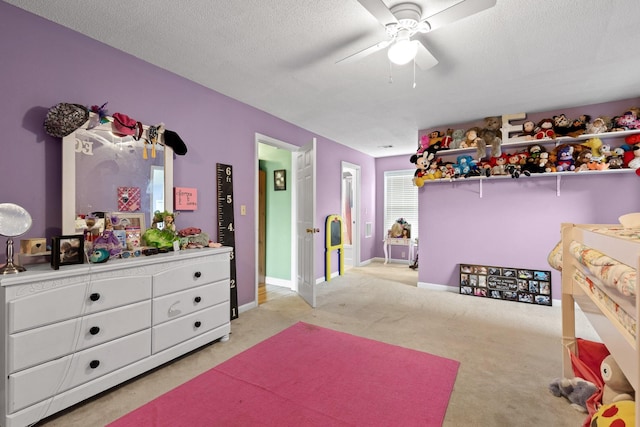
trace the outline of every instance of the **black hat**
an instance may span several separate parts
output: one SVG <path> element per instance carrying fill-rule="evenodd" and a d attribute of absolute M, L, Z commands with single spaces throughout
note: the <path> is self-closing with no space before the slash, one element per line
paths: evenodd
<path fill-rule="evenodd" d="M 89 118 L 89 111 L 84 105 L 69 103 L 59 103 L 48 110 L 44 123 L 45 132 L 50 135 L 56 137 L 64 137 L 70 134 L 86 122 Z"/>
<path fill-rule="evenodd" d="M 174 152 L 178 155 L 185 155 L 187 152 L 187 148 L 184 142 L 176 132 L 169 130 L 164 130 L 164 144 L 167 146 L 172 148 Z"/>

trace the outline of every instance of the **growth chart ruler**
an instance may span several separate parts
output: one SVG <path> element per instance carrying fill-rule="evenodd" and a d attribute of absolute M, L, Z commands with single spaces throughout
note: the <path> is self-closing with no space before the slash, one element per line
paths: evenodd
<path fill-rule="evenodd" d="M 218 242 L 233 249 L 230 253 L 230 319 L 232 320 L 238 317 L 238 304 L 237 299 L 236 276 L 235 241 L 235 228 L 234 215 L 233 192 L 233 183 L 232 166 L 216 163 L 217 183 L 218 231 Z"/>

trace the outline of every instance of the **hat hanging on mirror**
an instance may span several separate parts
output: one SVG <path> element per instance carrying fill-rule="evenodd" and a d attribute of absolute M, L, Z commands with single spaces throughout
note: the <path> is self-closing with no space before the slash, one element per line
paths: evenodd
<path fill-rule="evenodd" d="M 175 132 L 168 129 L 164 131 L 164 142 L 165 146 L 171 147 L 177 155 L 185 155 L 187 152 L 187 148 L 185 144 L 178 134 Z"/>
<path fill-rule="evenodd" d="M 89 118 L 89 111 L 84 105 L 69 103 L 59 103 L 49 109 L 45 118 L 44 125 L 45 132 L 50 135 L 56 137 L 64 137 L 70 134 L 84 124 Z"/>
<path fill-rule="evenodd" d="M 13 263 L 13 238 L 22 235 L 31 228 L 32 223 L 32 219 L 29 213 L 22 207 L 12 203 L 2 203 L 0 206 L 0 235 L 8 237 L 7 242 L 7 263 L 2 267 L 0 267 L 0 274 L 12 274 L 26 271 L 25 267 Z"/>

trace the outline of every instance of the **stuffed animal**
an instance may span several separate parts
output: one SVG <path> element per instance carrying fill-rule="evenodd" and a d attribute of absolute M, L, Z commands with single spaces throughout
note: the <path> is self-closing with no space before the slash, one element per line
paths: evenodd
<path fill-rule="evenodd" d="M 93 248 L 94 252 L 98 249 L 104 249 L 108 251 L 111 258 L 117 257 L 121 253 L 122 249 L 122 245 L 120 241 L 113 232 L 113 229 L 105 229 L 100 236 L 97 237 L 93 242 Z"/>
<path fill-rule="evenodd" d="M 574 147 L 570 145 L 565 145 L 557 148 L 557 154 L 556 169 L 558 172 L 567 171 L 571 171 L 575 170 L 575 162 L 573 156 L 574 151 Z"/>
<path fill-rule="evenodd" d="M 420 137 L 419 146 L 417 151 L 416 154 L 420 154 L 427 150 L 427 149 L 430 145 L 430 139 L 429 135 L 425 134 Z"/>
<path fill-rule="evenodd" d="M 536 124 L 532 121 L 528 120 L 530 121 L 525 121 L 523 124 L 523 130 L 520 134 L 516 135 L 519 137 L 523 137 L 523 139 L 528 140 L 534 139 L 534 138 L 536 131 Z"/>
<path fill-rule="evenodd" d="M 609 169 L 619 169 L 623 168 L 623 159 L 624 151 L 621 147 L 617 147 L 611 151 L 611 155 L 606 158 L 606 162 L 609 164 Z"/>
<path fill-rule="evenodd" d="M 605 405 L 626 400 L 634 400 L 634 389 L 622 371 L 612 355 L 608 355 L 601 363 L 600 367 L 600 371 L 604 384 L 602 391 L 602 404 Z"/>
<path fill-rule="evenodd" d="M 415 154 L 410 157 L 410 162 L 415 164 L 416 169 L 414 174 L 413 182 L 416 187 L 422 187 L 424 184 L 424 178 L 425 172 L 429 164 L 429 162 L 423 152 L 420 154 Z"/>
<path fill-rule="evenodd" d="M 526 176 L 530 176 L 530 172 L 527 170 L 522 170 L 521 161 L 522 158 L 519 153 L 512 153 L 507 156 L 507 160 L 506 171 L 510 174 L 512 178 L 519 178 L 522 173 Z"/>
<path fill-rule="evenodd" d="M 455 149 L 462 148 L 461 145 L 463 142 L 465 138 L 465 130 L 463 129 L 457 129 L 453 131 L 452 136 L 452 141 L 450 145 L 450 149 Z"/>
<path fill-rule="evenodd" d="M 575 170 L 576 172 L 581 171 L 585 171 L 589 169 L 589 164 L 592 160 L 592 155 L 591 151 L 587 150 L 583 151 L 576 157 L 575 162 Z"/>
<path fill-rule="evenodd" d="M 437 131 L 432 131 L 429 135 L 430 140 L 430 144 L 432 145 L 437 143 L 440 144 L 444 137 L 444 136 L 443 132 L 436 130 Z"/>
<path fill-rule="evenodd" d="M 491 155 L 497 157 L 501 155 L 501 147 L 502 141 L 500 128 L 501 126 L 501 118 L 496 116 L 492 117 L 486 117 L 484 120 L 484 125 L 478 135 L 484 143 L 485 147 L 490 145 L 491 149 Z M 481 158 L 486 156 L 486 150 L 483 155 L 477 157 Z"/>
<path fill-rule="evenodd" d="M 635 112 L 631 110 L 624 112 L 624 114 L 618 117 L 616 121 L 617 126 L 625 130 L 631 130 L 640 129 L 640 121 L 637 116 Z"/>
<path fill-rule="evenodd" d="M 583 133 L 586 126 L 582 124 L 577 125 L 577 126 L 568 119 L 565 114 L 560 114 L 553 117 L 553 129 L 556 135 L 561 136 L 568 136 L 575 137 Z"/>
<path fill-rule="evenodd" d="M 589 134 L 598 134 L 603 133 L 608 131 L 608 130 L 605 119 L 603 117 L 599 117 L 595 119 L 594 118 L 593 122 L 587 124 L 586 133 Z"/>
<path fill-rule="evenodd" d="M 524 159 L 524 164 L 521 163 L 522 169 L 530 172 L 531 173 L 541 173 L 545 172 L 545 167 L 540 167 L 540 162 L 541 154 L 547 152 L 542 145 L 535 144 L 527 147 L 527 155 Z"/>
<path fill-rule="evenodd" d="M 603 405 L 592 415 L 589 427 L 631 427 L 635 425 L 635 403 L 631 401 L 622 401 L 607 405 Z"/>
<path fill-rule="evenodd" d="M 508 157 L 506 153 L 503 153 L 499 156 L 493 156 L 490 158 L 491 172 L 492 175 L 507 175 L 509 174 L 506 169 Z"/>
<path fill-rule="evenodd" d="M 555 139 L 556 135 L 553 129 L 554 123 L 553 119 L 549 118 L 546 118 L 539 121 L 537 126 L 535 136 L 534 134 L 534 139 Z"/>
<path fill-rule="evenodd" d="M 600 148 L 603 144 L 601 139 L 596 137 L 597 138 L 591 138 L 580 144 L 581 146 L 585 147 L 590 148 L 592 155 L 597 157 L 600 153 L 599 152 Z"/>
<path fill-rule="evenodd" d="M 564 397 L 568 399 L 574 409 L 580 412 L 587 413 L 587 401 L 598 389 L 596 385 L 581 378 L 555 378 L 549 385 L 549 389 L 552 394 L 557 397 Z"/>
<path fill-rule="evenodd" d="M 478 167 L 476 162 L 471 156 L 467 155 L 461 155 L 457 157 L 457 166 L 460 170 L 460 175 L 465 177 L 476 176 L 480 175 Z"/>
<path fill-rule="evenodd" d="M 441 143 L 441 150 L 446 150 L 450 149 L 450 146 L 453 140 L 453 134 L 454 130 L 450 128 L 448 128 L 445 135 L 442 140 Z"/>

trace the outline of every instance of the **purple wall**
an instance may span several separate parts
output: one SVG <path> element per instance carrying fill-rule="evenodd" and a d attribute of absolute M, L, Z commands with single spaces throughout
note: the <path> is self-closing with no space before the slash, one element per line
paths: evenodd
<path fill-rule="evenodd" d="M 147 124 L 164 122 L 167 128 L 178 132 L 189 148 L 186 156 L 177 156 L 174 165 L 174 186 L 198 187 L 199 209 L 194 212 L 184 212 L 179 215 L 178 228 L 197 226 L 215 237 L 217 233 L 215 163 L 229 164 L 234 167 L 234 206 L 247 205 L 248 216 L 241 216 L 236 212 L 236 245 L 238 280 L 238 299 L 240 305 L 253 301 L 255 292 L 254 275 L 256 261 L 254 211 L 256 172 L 246 173 L 247 167 L 253 168 L 256 132 L 300 147 L 318 136 L 318 210 L 316 216 L 318 227 L 322 226 L 326 215 L 337 210 L 340 202 L 340 159 L 363 166 L 363 210 L 368 209 L 370 221 L 374 218 L 372 207 L 375 196 L 373 158 L 338 144 L 154 66 L 82 35 L 0 1 L 0 67 L 1 83 L 0 126 L 2 134 L 0 201 L 19 204 L 29 211 L 34 221 L 33 227 L 23 238 L 60 235 L 61 229 L 61 140 L 45 135 L 42 124 L 47 110 L 58 102 L 73 102 L 87 105 L 107 103 L 109 113 L 121 112 Z M 316 277 L 324 277 L 324 241 L 318 237 L 316 248 Z M 364 241 L 361 259 L 371 259 L 371 247 Z"/>
<path fill-rule="evenodd" d="M 459 263 L 465 263 L 550 270 L 546 257 L 560 238 L 560 226 L 562 222 L 590 223 L 617 223 L 619 215 L 640 211 L 640 198 L 637 194 L 640 178 L 631 172 L 626 174 L 581 175 L 567 171 L 560 177 L 560 196 L 556 195 L 556 177 L 485 180 L 483 184 L 483 197 L 479 198 L 479 181 L 428 184 L 419 189 L 420 223 L 420 258 L 419 281 L 458 287 L 459 283 L 458 273 Z M 593 118 L 603 115 L 610 117 L 623 114 L 629 107 L 640 106 L 640 97 L 614 102 L 540 113 L 530 113 L 527 118 L 535 121 L 561 113 L 572 119 L 588 113 Z M 553 269 L 552 278 L 552 295 L 555 300 L 560 298 L 560 274 Z M 624 143 L 622 137 L 605 140 L 615 146 Z M 481 124 L 481 122 L 449 127 L 465 129 L 473 125 Z M 504 150 L 511 153 L 525 147 Z M 434 130 L 429 128 L 420 134 Z"/>

